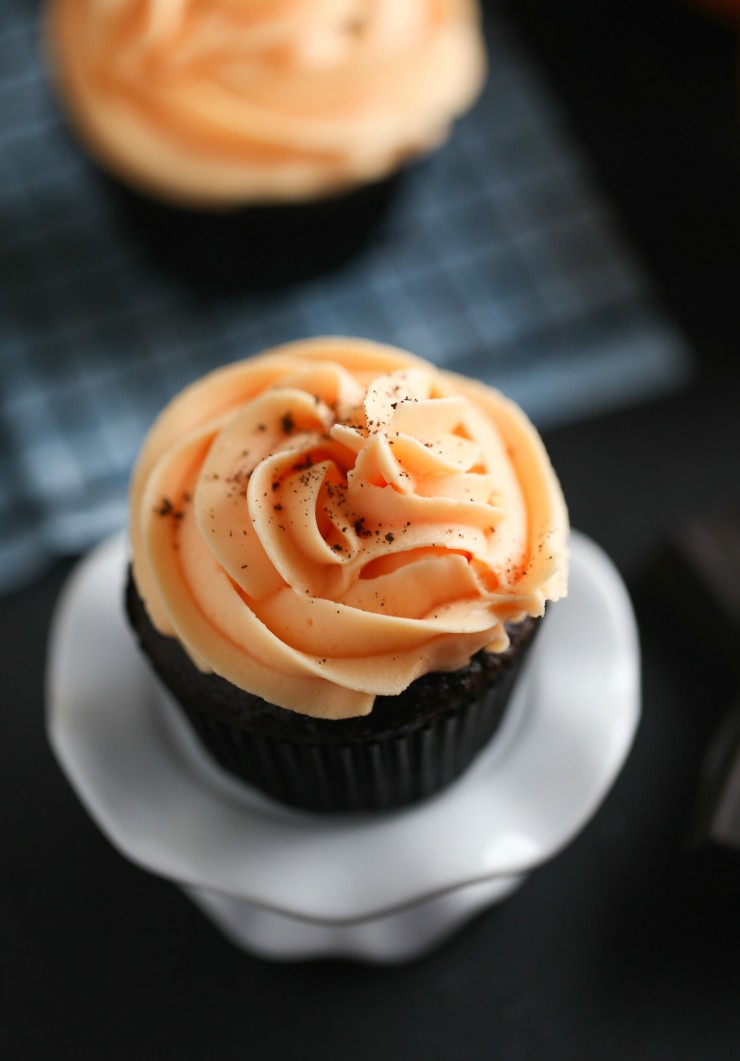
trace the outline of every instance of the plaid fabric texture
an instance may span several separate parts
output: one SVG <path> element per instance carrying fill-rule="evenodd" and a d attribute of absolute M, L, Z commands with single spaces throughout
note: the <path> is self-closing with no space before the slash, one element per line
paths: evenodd
<path fill-rule="evenodd" d="M 199 298 L 173 274 L 158 270 L 124 223 L 89 160 L 67 132 L 50 91 L 40 46 L 39 3 L 5 0 L 0 18 L 0 588 L 13 588 L 59 554 L 79 551 L 124 522 L 126 482 L 139 444 L 156 411 L 184 384 L 213 367 L 293 338 L 326 333 L 356 334 L 401 345 L 443 366 L 485 379 L 518 400 L 541 428 L 680 384 L 691 364 L 682 342 L 656 303 L 648 281 L 622 237 L 558 106 L 523 48 L 495 15 L 489 17 L 490 75 L 484 97 L 457 126 L 449 143 L 408 175 L 382 224 L 378 240 L 340 271 L 287 289 L 221 299 L 212 293 Z"/>

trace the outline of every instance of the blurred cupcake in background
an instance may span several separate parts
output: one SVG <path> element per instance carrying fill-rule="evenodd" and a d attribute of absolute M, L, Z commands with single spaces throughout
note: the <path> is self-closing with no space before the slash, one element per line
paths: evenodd
<path fill-rule="evenodd" d="M 50 0 L 47 12 L 47 38 L 57 89 L 74 130 L 102 167 L 137 194 L 128 198 L 145 211 L 146 226 L 175 258 L 201 254 L 211 240 L 217 262 L 224 259 L 223 237 L 247 241 L 242 263 L 255 281 L 280 279 L 285 270 L 298 276 L 342 261 L 358 242 L 363 243 L 388 195 L 392 179 L 407 161 L 436 148 L 446 137 L 454 119 L 476 99 L 485 74 L 485 57 L 478 6 L 473 0 Z"/>

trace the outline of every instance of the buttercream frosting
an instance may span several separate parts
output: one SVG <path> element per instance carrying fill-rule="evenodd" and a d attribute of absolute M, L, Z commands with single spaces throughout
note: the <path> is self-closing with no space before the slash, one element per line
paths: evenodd
<path fill-rule="evenodd" d="M 566 594 L 568 518 L 560 487 L 540 438 L 522 410 L 494 389 L 436 367 L 399 349 L 362 340 L 336 337 L 299 341 L 213 371 L 177 396 L 153 424 L 135 467 L 130 489 L 133 574 L 150 618 L 160 633 L 178 638 L 195 664 L 276 705 L 318 717 L 339 718 L 370 713 L 376 695 L 396 695 L 423 673 L 461 668 L 478 650 L 501 651 L 509 644 L 504 624 L 543 614 L 546 603 Z"/>
<path fill-rule="evenodd" d="M 485 61 L 476 0 L 48 0 L 48 38 L 59 87 L 75 125 L 101 161 L 147 192 L 188 203 L 216 206 L 236 203 L 312 199 L 385 177 L 407 159 L 442 142 L 452 121 L 475 99 L 484 77 Z"/>

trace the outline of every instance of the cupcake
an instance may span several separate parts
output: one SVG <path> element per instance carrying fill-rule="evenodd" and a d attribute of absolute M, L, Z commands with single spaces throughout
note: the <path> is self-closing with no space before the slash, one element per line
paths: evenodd
<path fill-rule="evenodd" d="M 173 399 L 151 428 L 133 473 L 130 493 L 132 562 L 127 594 L 128 615 L 146 654 L 210 754 L 230 772 L 283 802 L 318 811 L 378 810 L 402 805 L 435 793 L 462 773 L 495 732 L 547 603 L 566 593 L 568 520 L 561 491 L 539 436 L 520 409 L 495 390 L 430 364 L 402 350 L 358 339 L 320 338 L 292 343 L 210 373 Z"/>
<path fill-rule="evenodd" d="M 150 200 L 146 217 L 164 246 L 174 239 L 173 255 L 193 263 L 193 238 L 200 236 L 195 251 L 230 234 L 253 241 L 243 254 L 263 280 L 281 264 L 299 271 L 303 255 L 315 265 L 344 251 L 367 231 L 388 190 L 388 180 L 408 160 L 434 149 L 447 135 L 452 121 L 474 101 L 484 77 L 485 61 L 476 0 L 107 0 L 48 0 L 47 38 L 56 84 L 73 126 L 103 167 L 146 198 L 129 198 L 143 209 L 148 198 L 189 210 L 155 210 Z M 214 261 L 229 258 L 237 242 L 230 238 L 227 255 L 222 244 L 212 248 Z M 213 211 L 231 211 L 220 222 Z"/>

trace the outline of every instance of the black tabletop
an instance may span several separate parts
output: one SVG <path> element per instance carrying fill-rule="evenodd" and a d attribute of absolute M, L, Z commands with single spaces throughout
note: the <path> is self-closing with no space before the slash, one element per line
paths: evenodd
<path fill-rule="evenodd" d="M 427 958 L 385 970 L 337 960 L 283 965 L 253 958 L 229 944 L 173 886 L 132 866 L 109 845 L 86 814 L 52 757 L 44 733 L 44 662 L 51 609 L 70 565 L 60 565 L 42 581 L 0 602 L 0 657 L 3 689 L 0 948 L 3 976 L 0 1055 L 9 1058 L 342 1058 L 521 1059 L 538 1058 L 723 1059 L 740 1056 L 740 852 L 687 844 L 702 757 L 709 738 L 737 691 L 737 676 L 665 609 L 650 574 L 670 535 L 690 517 L 739 505 L 737 292 L 740 288 L 740 141 L 735 30 L 687 4 L 607 0 L 597 4 L 511 0 L 509 12 L 544 64 L 665 305 L 686 335 L 694 354 L 695 375 L 683 390 L 668 397 L 549 432 L 545 439 L 563 483 L 574 524 L 597 540 L 614 559 L 631 590 L 640 624 L 643 659 L 643 714 L 632 754 L 600 810 L 572 845 L 532 875 L 516 896 L 480 916 Z"/>

